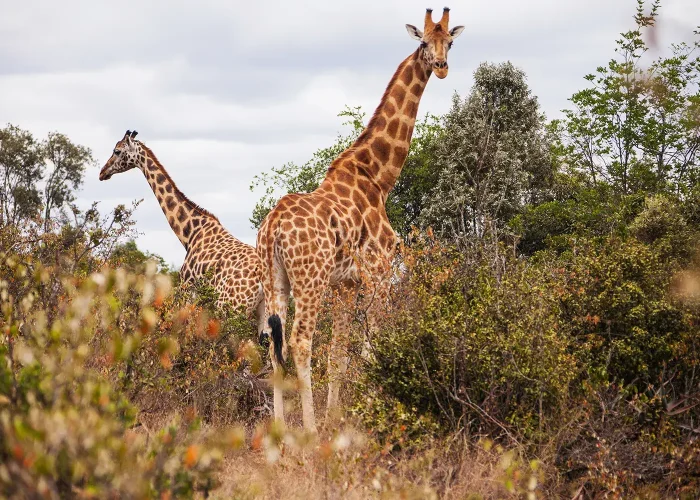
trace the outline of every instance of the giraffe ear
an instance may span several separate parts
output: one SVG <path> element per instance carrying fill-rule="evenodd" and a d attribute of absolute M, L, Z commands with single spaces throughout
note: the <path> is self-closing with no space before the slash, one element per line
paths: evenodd
<path fill-rule="evenodd" d="M 406 28 L 409 34 L 410 37 L 414 39 L 420 41 L 422 41 L 423 36 L 423 32 L 414 26 L 409 24 L 406 24 Z"/>
<path fill-rule="evenodd" d="M 463 32 L 464 28 L 464 26 L 457 26 L 453 28 L 449 32 L 452 39 L 456 38 Z"/>

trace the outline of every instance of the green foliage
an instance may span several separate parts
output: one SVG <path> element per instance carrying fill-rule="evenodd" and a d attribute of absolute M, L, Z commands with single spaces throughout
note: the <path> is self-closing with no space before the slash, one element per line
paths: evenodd
<path fill-rule="evenodd" d="M 364 127 L 363 120 L 365 115 L 359 107 L 352 108 L 347 107 L 337 115 L 347 119 L 342 125 L 352 127 L 347 135 L 339 134 L 334 144 L 328 147 L 317 150 L 309 161 L 301 165 L 290 162 L 279 167 L 273 167 L 270 173 L 265 172 L 255 176 L 250 188 L 252 192 L 260 186 L 265 187 L 265 193 L 253 210 L 253 214 L 250 220 L 254 228 L 259 228 L 267 213 L 274 207 L 281 196 L 288 193 L 309 193 L 316 189 L 325 176 L 330 164 L 346 149 L 355 141 Z"/>
<path fill-rule="evenodd" d="M 433 163 L 439 174 L 434 185 L 425 194 L 425 207 L 420 216 L 423 227 L 432 226 L 442 237 L 455 241 L 462 241 L 504 228 L 506 221 L 521 212 L 525 203 L 536 203 L 548 198 L 554 171 L 543 117 L 539 112 L 539 105 L 527 86 L 525 74 L 510 63 L 495 65 L 484 63 L 474 73 L 475 84 L 469 96 L 463 100 L 455 93 L 452 108 L 443 118 L 444 133 L 437 138 Z"/>
<path fill-rule="evenodd" d="M 668 190 L 680 193 L 697 183 L 697 151 L 700 144 L 697 89 L 700 82 L 700 58 L 697 54 L 698 43 L 672 45 L 672 57 L 659 57 L 646 70 L 640 62 L 648 48 L 643 36 L 643 30 L 653 30 L 660 6 L 659 0 L 652 2 L 650 14 L 644 14 L 644 0 L 637 0 L 636 29 L 623 33 L 617 43 L 618 57 L 585 77 L 592 86 L 574 94 L 571 99 L 574 109 L 565 111 L 565 120 L 553 124 L 558 130 L 561 141 L 559 150 L 570 168 L 584 173 L 590 185 L 607 183 L 623 194 L 645 191 L 658 192 Z"/>
<path fill-rule="evenodd" d="M 512 219 L 509 223 L 510 228 L 519 235 L 518 249 L 523 253 L 529 255 L 537 251 L 549 248 L 561 251 L 569 249 L 573 236 L 609 236 L 626 234 L 627 226 L 643 209 L 643 196 L 637 195 L 619 196 L 603 185 L 596 188 L 578 190 L 568 198 L 563 200 L 556 200 L 526 207 L 523 213 Z"/>
<path fill-rule="evenodd" d="M 349 412 L 358 417 L 360 422 L 365 426 L 371 436 L 379 441 L 385 449 L 396 451 L 412 451 L 428 445 L 436 435 L 440 434 L 440 426 L 429 413 L 419 411 L 417 407 L 408 407 L 398 399 L 382 392 L 375 392 L 377 385 L 360 383 L 357 388 L 358 392 L 355 398 L 355 403 Z"/>
<path fill-rule="evenodd" d="M 213 472 L 222 452 L 208 436 L 198 437 L 193 419 L 189 432 L 181 433 L 176 422 L 149 439 L 132 428 L 136 417 L 136 408 L 101 375 L 90 367 L 95 331 L 110 330 L 119 314 L 120 306 L 117 296 L 128 289 L 141 294 L 166 293 L 169 281 L 160 279 L 151 272 L 138 277 L 112 272 L 95 274 L 84 280 L 52 274 L 35 262 L 22 263 L 15 257 L 2 255 L 3 277 L 13 276 L 22 283 L 14 288 L 22 293 L 10 293 L 11 287 L 7 279 L 0 282 L 1 325 L 3 333 L 0 350 L 0 491 L 7 496 L 62 498 L 70 496 L 117 497 L 159 497 L 164 494 L 190 498 L 195 491 L 207 491 L 215 485 Z M 115 338 L 109 356 L 114 360 L 127 360 L 137 354 L 138 335 L 131 335 L 123 340 Z M 41 299 L 47 289 L 59 299 L 48 304 L 57 304 L 61 315 L 47 308 Z M 145 306 L 140 315 L 148 329 L 149 309 Z"/>
<path fill-rule="evenodd" d="M 576 252 L 562 262 L 568 274 L 566 288 L 561 297 L 561 320 L 572 327 L 572 334 L 579 344 L 580 360 L 591 370 L 604 371 L 606 377 L 628 384 L 634 383 L 641 389 L 657 381 L 673 360 L 678 344 L 689 330 L 690 316 L 668 293 L 671 280 L 677 270 L 675 261 L 666 259 L 658 250 L 631 239 L 610 238 L 600 241 L 579 241 L 576 245 Z"/>
<path fill-rule="evenodd" d="M 388 446 L 405 450 L 422 446 L 426 436 L 461 431 L 507 441 L 527 453 L 550 456 L 552 460 L 584 472 L 595 491 L 656 491 L 692 491 L 699 449 L 693 437 L 693 423 L 700 415 L 696 372 L 700 362 L 699 273 L 682 269 L 692 263 L 685 252 L 670 253 L 666 240 L 683 235 L 684 244 L 697 247 L 698 235 L 688 233 L 670 199 L 652 198 L 632 225 L 631 233 L 655 236 L 645 242 L 631 236 L 572 235 L 560 254 L 544 250 L 527 259 L 518 259 L 501 245 L 485 242 L 464 254 L 429 237 L 413 235 L 413 244 L 402 251 L 400 280 L 395 283 L 390 308 L 383 319 L 352 412 Z M 676 221 L 667 228 L 675 233 L 659 232 L 658 218 Z"/>
<path fill-rule="evenodd" d="M 159 272 L 165 272 L 169 271 L 169 266 L 161 256 L 147 251 L 143 251 L 137 247 L 135 240 L 130 239 L 127 241 L 116 245 L 113 249 L 109 258 L 109 262 L 110 266 L 116 268 L 121 267 L 133 272 L 137 272 L 143 269 L 146 264 L 150 259 L 157 263 Z"/>
<path fill-rule="evenodd" d="M 5 128 L 0 130 L 0 177 L 2 183 L 0 187 L 0 226 L 15 224 L 24 219 L 30 218 L 39 211 L 41 204 L 41 195 L 36 181 L 42 178 L 44 170 L 43 157 L 41 146 L 28 131 L 23 130 L 18 127 L 8 124 Z"/>
<path fill-rule="evenodd" d="M 494 254 L 486 251 L 479 259 L 467 261 L 459 254 L 429 239 L 404 251 L 403 261 L 406 271 L 393 299 L 393 306 L 374 345 L 375 359 L 369 366 L 367 378 L 380 390 L 420 415 L 428 413 L 445 426 L 455 429 L 467 423 L 474 430 L 532 437 L 551 415 L 557 415 L 578 372 L 575 359 L 570 355 L 570 339 L 558 325 L 556 280 L 543 269 L 533 268 L 499 254 L 503 267 L 493 268 L 489 265 Z"/>
<path fill-rule="evenodd" d="M 91 152 L 88 148 L 73 143 L 65 135 L 55 132 L 50 133 L 45 141 L 39 142 L 35 140 L 31 133 L 9 123 L 5 128 L 0 130 L 0 194 L 0 226 L 21 224 L 35 217 L 43 207 L 44 222 L 47 231 L 53 219 L 52 210 L 57 209 L 62 210 L 75 200 L 75 193 L 82 183 L 86 166 L 94 163 Z M 62 219 L 66 220 L 67 216 L 64 212 Z M 43 180 L 43 188 L 39 187 Z"/>
<path fill-rule="evenodd" d="M 50 173 L 45 180 L 44 193 L 44 217 L 47 227 L 52 218 L 52 209 L 61 209 L 66 205 L 75 201 L 75 193 L 82 183 L 86 166 L 95 163 L 90 149 L 82 146 L 73 144 L 67 136 L 56 132 L 51 132 L 43 147 L 47 160 L 52 166 Z"/>

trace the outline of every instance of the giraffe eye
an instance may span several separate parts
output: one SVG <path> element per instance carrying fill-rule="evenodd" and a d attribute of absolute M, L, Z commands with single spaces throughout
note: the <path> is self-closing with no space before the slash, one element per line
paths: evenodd
<path fill-rule="evenodd" d="M 113 153 L 116 157 L 117 156 L 122 152 L 120 150 L 116 149 L 114 149 Z"/>
<path fill-rule="evenodd" d="M 448 44 L 448 49 L 452 47 L 453 43 L 451 40 Z"/>
<path fill-rule="evenodd" d="M 427 46 L 427 42 L 423 41 L 421 43 L 421 47 L 424 48 L 428 47 Z"/>

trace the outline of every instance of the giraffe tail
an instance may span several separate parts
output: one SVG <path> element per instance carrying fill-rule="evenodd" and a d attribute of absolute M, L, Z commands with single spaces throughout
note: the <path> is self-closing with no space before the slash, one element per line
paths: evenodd
<path fill-rule="evenodd" d="M 283 333 L 281 319 L 277 314 L 272 314 L 268 319 L 268 324 L 271 329 L 271 335 L 274 346 L 274 354 L 278 364 L 283 368 L 284 364 L 283 353 Z"/>

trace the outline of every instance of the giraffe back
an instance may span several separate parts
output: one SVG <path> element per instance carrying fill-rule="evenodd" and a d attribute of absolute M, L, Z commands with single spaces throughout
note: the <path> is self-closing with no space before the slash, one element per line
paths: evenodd
<path fill-rule="evenodd" d="M 259 258 L 254 247 L 244 243 L 233 236 L 216 220 L 205 222 L 189 247 L 181 271 L 183 282 L 190 283 L 197 279 L 205 277 L 208 273 L 212 273 L 213 285 L 219 295 L 218 306 L 228 303 L 236 307 L 243 306 L 247 314 L 252 314 L 256 307 L 263 299 L 262 288 L 260 283 L 261 269 Z"/>

